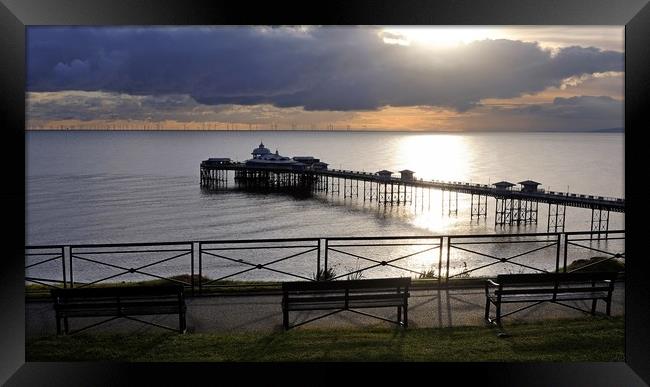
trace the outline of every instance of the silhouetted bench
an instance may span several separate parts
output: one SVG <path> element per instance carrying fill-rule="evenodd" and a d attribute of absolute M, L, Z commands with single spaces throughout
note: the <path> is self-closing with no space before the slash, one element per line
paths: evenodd
<path fill-rule="evenodd" d="M 283 283 L 282 287 L 283 295 L 282 303 L 283 317 L 283 325 L 285 330 L 305 324 L 327 316 L 347 310 L 352 312 L 397 324 L 406 328 L 408 324 L 408 305 L 409 289 L 411 282 L 411 278 L 389 278 L 381 279 L 343 280 L 310 282 L 304 281 Z M 310 311 L 312 310 L 334 310 L 333 312 L 290 326 L 289 321 L 289 311 Z M 393 321 L 356 310 L 366 308 L 382 308 L 385 307 L 397 307 L 397 320 Z"/>
<path fill-rule="evenodd" d="M 485 311 L 485 320 L 501 326 L 501 318 L 545 302 L 555 303 L 595 315 L 598 299 L 606 302 L 606 315 L 611 315 L 611 300 L 614 287 L 614 282 L 617 276 L 616 272 L 577 272 L 574 273 L 509 274 L 497 276 L 496 281 L 487 280 L 485 287 L 486 302 Z M 505 303 L 534 303 L 506 314 L 501 314 L 501 305 Z M 562 302 L 564 301 L 575 301 L 578 300 L 592 300 L 591 311 L 584 310 Z M 496 315 L 493 320 L 489 315 L 491 303 L 496 306 Z"/>
<path fill-rule="evenodd" d="M 54 302 L 54 307 L 56 314 L 57 334 L 61 334 L 61 321 L 63 320 L 63 330 L 65 334 L 72 334 L 119 318 L 123 318 L 183 333 L 186 329 L 186 307 L 182 285 L 167 285 L 163 286 L 135 286 L 123 287 L 89 288 L 55 289 L 51 291 Z M 179 314 L 179 324 L 178 329 L 135 318 L 132 316 L 155 315 L 162 315 L 165 314 Z M 78 317 L 112 317 L 94 324 L 70 332 L 68 319 Z"/>

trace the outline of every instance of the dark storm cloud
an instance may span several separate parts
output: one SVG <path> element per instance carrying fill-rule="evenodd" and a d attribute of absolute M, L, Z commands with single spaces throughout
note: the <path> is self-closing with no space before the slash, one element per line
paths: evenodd
<path fill-rule="evenodd" d="M 98 120 L 121 119 L 144 120 L 148 119 L 165 120 L 192 120 L 200 116 L 206 119 L 214 119 L 221 110 L 220 108 L 200 106 L 188 95 L 161 95 L 133 96 L 125 94 L 86 92 L 70 92 L 48 93 L 44 96 L 40 93 L 29 93 L 27 101 L 27 113 L 30 118 L 40 120 L 58 120 L 75 119 L 83 121 Z"/>
<path fill-rule="evenodd" d="M 595 129 L 624 128 L 624 104 L 619 100 L 606 96 L 576 96 L 568 98 L 557 97 L 550 103 L 542 103 L 516 107 L 484 106 L 486 117 L 497 125 L 502 125 L 506 120 L 520 117 L 530 123 L 531 129 L 538 130 L 570 130 L 568 131 Z"/>
<path fill-rule="evenodd" d="M 483 40 L 453 48 L 436 49 L 384 43 L 377 29 L 360 27 L 299 29 L 230 27 L 223 28 L 66 28 L 37 27 L 28 29 L 28 91 L 95 90 L 140 95 L 186 94 L 203 105 L 238 104 L 246 105 L 269 104 L 279 107 L 302 107 L 307 110 L 375 110 L 384 106 L 446 106 L 463 112 L 486 98 L 508 98 L 541 91 L 550 86 L 559 86 L 564 78 L 597 72 L 623 71 L 623 53 L 580 47 L 567 47 L 552 53 L 535 44 L 509 40 Z"/>
<path fill-rule="evenodd" d="M 622 127 L 624 119 L 624 104 L 620 101 L 607 96 L 577 96 L 569 98 L 563 98 L 559 97 L 555 98 L 552 105 L 546 109 L 549 113 L 562 118 L 582 119 L 603 120 L 611 120 L 618 123 L 617 127 Z"/>

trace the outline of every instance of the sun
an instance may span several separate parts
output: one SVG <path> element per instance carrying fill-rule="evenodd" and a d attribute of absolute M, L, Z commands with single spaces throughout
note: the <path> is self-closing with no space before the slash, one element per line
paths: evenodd
<path fill-rule="evenodd" d="M 495 38 L 499 35 L 498 29 L 487 27 L 469 27 L 441 26 L 439 27 L 390 27 L 382 30 L 383 34 L 384 42 L 391 44 L 398 44 L 407 45 L 416 44 L 440 47 L 450 47 L 468 43 L 474 41 Z"/>

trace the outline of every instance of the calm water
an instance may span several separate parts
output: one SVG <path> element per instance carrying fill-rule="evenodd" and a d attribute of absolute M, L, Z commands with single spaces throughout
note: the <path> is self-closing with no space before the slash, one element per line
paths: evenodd
<path fill-rule="evenodd" d="M 265 195 L 236 192 L 206 193 L 199 188 L 199 163 L 209 157 L 228 157 L 243 162 L 260 142 L 286 156 L 312 155 L 336 168 L 367 171 L 412 169 L 418 178 L 488 183 L 503 180 L 517 182 L 528 179 L 541 182 L 544 189 L 624 198 L 624 134 L 501 133 L 479 134 L 437 134 L 306 132 L 26 132 L 26 239 L 28 245 L 91 243 L 111 243 L 270 238 L 395 235 L 469 234 L 533 232 L 546 232 L 547 205 L 539 204 L 539 225 L 494 227 L 494 199 L 489 198 L 487 219 L 469 221 L 469 196 L 459 194 L 458 215 L 449 216 L 441 207 L 440 191 L 432 191 L 430 205 L 386 207 L 360 200 L 323 198 L 300 200 L 277 194 Z M 566 231 L 590 230 L 591 210 L 567 208 Z M 624 228 L 624 215 L 611 213 L 610 229 Z M 426 265 L 425 259 L 410 265 Z"/>

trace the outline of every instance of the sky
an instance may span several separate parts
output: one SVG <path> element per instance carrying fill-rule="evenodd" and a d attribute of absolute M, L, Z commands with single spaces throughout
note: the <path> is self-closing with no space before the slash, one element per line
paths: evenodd
<path fill-rule="evenodd" d="M 329 27 L 307 26 L 49 27 L 27 28 L 27 129 L 133 129 L 266 130 L 270 129 L 343 130 L 480 131 L 579 131 L 624 128 L 624 26 L 444 26 L 438 27 L 372 26 Z"/>

